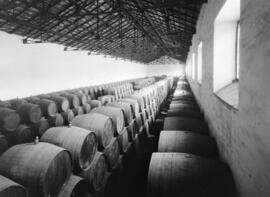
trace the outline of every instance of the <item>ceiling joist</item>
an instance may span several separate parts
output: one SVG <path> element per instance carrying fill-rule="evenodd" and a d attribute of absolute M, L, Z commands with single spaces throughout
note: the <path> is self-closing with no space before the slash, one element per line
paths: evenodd
<path fill-rule="evenodd" d="M 92 51 L 122 58 L 147 63 L 164 55 L 176 58 L 185 62 L 193 34 L 196 32 L 196 25 L 202 4 L 207 2 L 207 0 L 15 0 L 2 0 L 0 3 L 0 30 L 10 33 L 17 34 L 24 37 L 24 42 L 33 43 L 51 42 L 65 45 L 68 48 Z"/>

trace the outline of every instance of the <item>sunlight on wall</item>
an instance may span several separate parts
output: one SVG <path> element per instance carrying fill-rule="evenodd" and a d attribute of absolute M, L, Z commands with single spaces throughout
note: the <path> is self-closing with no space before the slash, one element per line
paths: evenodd
<path fill-rule="evenodd" d="M 87 52 L 73 51 L 63 51 L 63 46 L 52 44 L 22 44 L 22 41 L 20 37 L 1 32 L 0 33 L 0 99 L 4 100 L 17 97 L 24 97 L 39 94 L 85 86 L 95 85 L 109 82 L 118 81 L 146 76 L 146 65 L 122 60 L 116 60 L 112 58 L 104 58 L 102 55 L 98 56 L 94 55 L 88 56 Z"/>
<path fill-rule="evenodd" d="M 213 77 L 214 81 L 213 86 L 215 92 L 226 86 L 232 83 L 235 78 L 237 74 L 236 63 L 236 53 L 237 39 L 237 25 L 240 18 L 240 0 L 227 0 L 217 16 L 215 20 L 214 29 L 214 73 Z"/>

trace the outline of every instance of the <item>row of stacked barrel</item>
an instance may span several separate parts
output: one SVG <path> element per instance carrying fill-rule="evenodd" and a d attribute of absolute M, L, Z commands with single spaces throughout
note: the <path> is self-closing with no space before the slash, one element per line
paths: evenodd
<path fill-rule="evenodd" d="M 112 95 L 116 98 L 114 99 L 117 100 L 124 98 L 126 96 L 133 94 L 134 91 L 133 86 L 131 83 L 126 83 L 128 84 L 113 85 L 109 87 L 107 87 L 104 91 L 106 95 Z"/>
<path fill-rule="evenodd" d="M 82 114 L 89 113 L 92 108 L 104 105 L 108 99 L 114 101 L 114 96 L 103 96 L 107 87 L 120 86 L 123 91 L 123 95 L 131 94 L 133 90 L 131 83 L 125 82 L 118 82 L 92 87 L 87 87 L 48 94 L 44 94 L 22 99 L 14 99 L 7 101 L 0 101 L 0 139 L 2 143 L 0 145 L 0 154 L 9 146 L 21 143 L 29 142 L 34 140 L 35 136 L 41 137 L 44 132 L 50 127 L 57 126 L 68 125 L 75 116 Z"/>
<path fill-rule="evenodd" d="M 155 84 L 156 79 L 153 77 L 147 77 L 149 78 L 139 79 L 132 82 L 133 84 L 134 90 L 139 90 L 145 87 L 152 85 L 154 82 Z"/>
<path fill-rule="evenodd" d="M 180 196 L 235 196 L 235 191 L 232 177 L 228 166 L 224 163 L 218 160 L 218 151 L 215 139 L 209 135 L 208 125 L 204 120 L 204 116 L 199 107 L 188 83 L 183 77 L 175 86 L 172 90 L 167 100 L 164 104 L 159 118 L 163 119 L 162 130 L 156 133 L 159 137 L 159 140 L 157 152 L 152 154 L 148 176 L 148 196 L 162 197 L 169 196 L 175 197 Z"/>
<path fill-rule="evenodd" d="M 150 124 L 150 118 L 154 119 L 160 105 L 166 97 L 171 85 L 172 79 L 168 78 L 122 99 L 117 102 L 105 103 L 106 106 L 95 106 L 89 113 L 83 114 L 79 114 L 68 122 L 68 126 L 51 127 L 40 135 L 40 140 L 30 143 L 24 143 L 12 146 L 3 153 L 0 158 L 0 195 L 7 196 L 28 196 L 32 197 L 37 196 L 45 197 L 92 196 L 109 196 L 112 191 L 122 186 L 118 184 L 121 174 L 124 159 L 132 148 L 134 144 L 138 144 L 139 139 L 139 135 L 143 135 L 148 132 Z M 17 113 L 14 111 L 11 112 L 20 115 L 16 117 L 18 123 L 22 119 L 24 123 L 36 124 L 43 109 L 38 101 L 49 100 L 53 98 L 61 98 L 61 102 L 54 102 L 54 104 L 64 112 L 63 106 L 72 106 L 76 108 L 74 97 L 79 98 L 79 106 L 83 105 L 82 96 L 80 98 L 72 89 L 73 93 L 58 93 L 50 94 L 48 99 L 40 97 L 25 99 L 29 102 L 20 103 L 16 109 Z M 14 121 L 14 117 L 10 115 L 0 119 L 5 121 L 4 126 L 11 131 L 16 127 L 9 121 Z M 14 103 L 12 102 L 3 109 L 13 110 L 8 108 Z M 23 106 L 33 106 L 30 109 L 26 108 L 22 110 Z M 54 111 L 50 107 L 46 107 L 47 111 Z M 63 104 L 63 100 L 67 100 L 67 104 Z M 21 109 L 24 113 L 20 113 Z M 82 95 L 80 91 L 78 94 Z"/>

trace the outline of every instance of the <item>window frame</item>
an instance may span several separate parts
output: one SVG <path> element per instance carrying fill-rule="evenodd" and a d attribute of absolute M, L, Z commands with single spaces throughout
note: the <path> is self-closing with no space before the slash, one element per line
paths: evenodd
<path fill-rule="evenodd" d="M 235 82 L 239 81 L 240 75 L 239 77 L 240 71 L 240 30 L 241 32 L 240 25 L 240 20 L 237 21 L 236 29 L 236 33 L 235 48 L 235 79 L 232 81 Z"/>
<path fill-rule="evenodd" d="M 203 60 L 203 43 L 201 40 L 200 42 L 197 49 L 197 79 L 200 85 L 201 83 L 202 85 L 202 76 Z"/>

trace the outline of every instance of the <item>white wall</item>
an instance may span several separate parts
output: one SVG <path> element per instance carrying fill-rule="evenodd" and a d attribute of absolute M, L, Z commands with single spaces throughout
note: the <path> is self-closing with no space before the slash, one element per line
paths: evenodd
<path fill-rule="evenodd" d="M 202 85 L 199 85 L 196 80 L 189 79 L 193 90 L 199 103 L 202 107 L 211 130 L 211 134 L 216 138 L 221 158 L 229 164 L 233 173 L 238 191 L 240 197 L 268 197 L 270 193 L 270 115 L 270 69 L 269 65 L 270 59 L 270 30 L 269 26 L 270 22 L 270 0 L 241 0 L 241 15 L 240 24 L 241 28 L 240 39 L 240 68 L 239 91 L 239 105 L 238 109 L 234 109 L 223 102 L 213 92 L 214 54 L 213 55 L 214 37 L 214 22 L 217 15 L 224 4 L 226 0 L 210 0 L 204 5 L 197 24 L 197 32 L 194 36 L 189 56 L 196 50 L 202 40 L 204 44 L 203 51 L 203 71 Z M 227 61 L 224 56 L 223 61 Z M 230 0 L 236 4 L 234 0 Z"/>
<path fill-rule="evenodd" d="M 178 76 L 182 74 L 184 74 L 184 65 L 180 64 L 171 64 L 153 65 L 147 65 L 147 74 L 148 76 L 161 75 L 165 74 L 166 75 L 174 76 Z"/>
<path fill-rule="evenodd" d="M 63 47 L 55 44 L 22 44 L 22 40 L 17 36 L 7 34 L 3 32 L 0 32 L 0 99 L 3 100 L 9 99 L 17 97 L 22 97 L 55 91 L 110 82 L 146 76 L 148 69 L 146 69 L 146 65 L 124 61 L 117 60 L 110 58 L 105 58 L 102 56 L 88 56 L 87 52 L 63 51 Z"/>
<path fill-rule="evenodd" d="M 237 22 L 231 21 L 219 22 L 219 21 L 215 23 L 214 36 L 214 71 L 213 69 L 214 75 L 213 73 L 214 81 L 214 91 L 216 91 L 230 84 L 235 78 L 235 69 L 236 61 L 235 63 L 236 57 L 235 59 L 236 50 L 235 52 L 236 40 L 236 30 Z"/>

